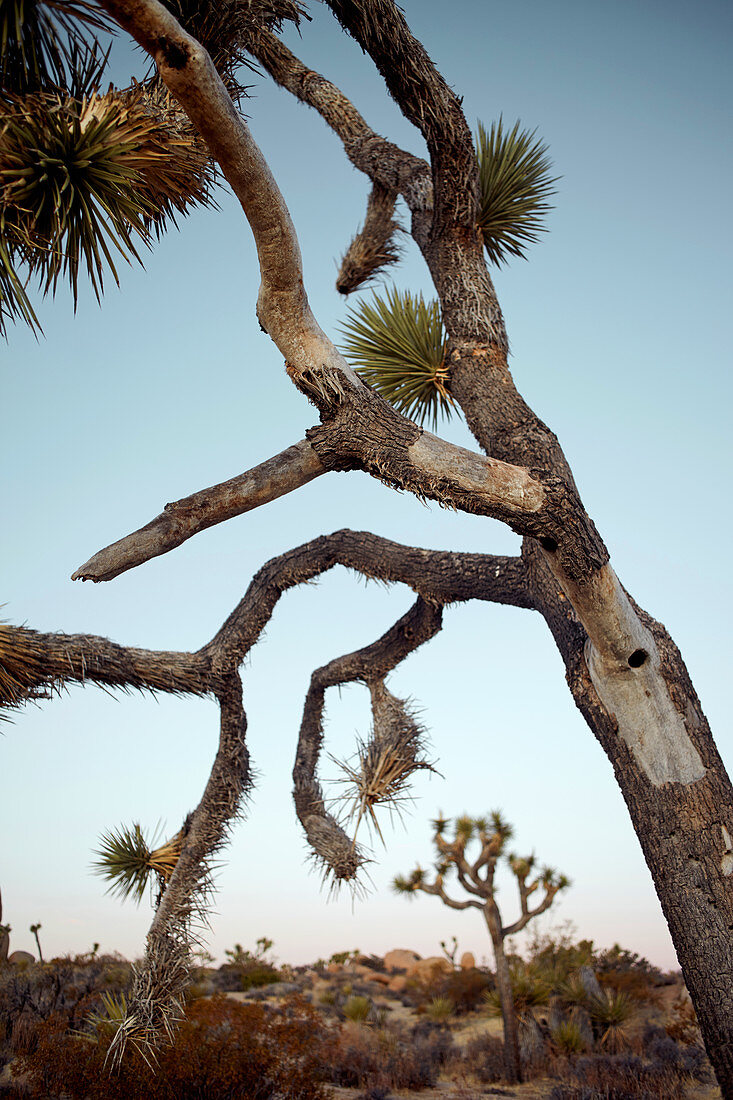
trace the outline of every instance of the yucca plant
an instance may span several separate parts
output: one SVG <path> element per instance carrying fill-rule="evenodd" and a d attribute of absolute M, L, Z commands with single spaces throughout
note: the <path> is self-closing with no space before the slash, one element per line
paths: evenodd
<path fill-rule="evenodd" d="M 43 292 L 54 291 L 62 275 L 68 280 L 76 301 L 80 269 L 85 267 L 97 298 L 101 295 L 106 270 L 118 281 L 115 256 L 139 259 L 136 244 L 150 242 L 150 227 L 172 211 L 206 199 L 206 158 L 195 138 L 173 135 L 148 111 L 142 87 L 126 93 L 91 94 L 79 99 L 55 93 L 7 97 L 0 123 L 0 197 L 5 253 L 5 292 L 10 302 L 20 280 L 16 270 L 19 263 L 41 278 Z M 15 303 L 15 312 L 23 312 L 23 296 Z"/>
<path fill-rule="evenodd" d="M 2 0 L 0 7 L 0 335 L 10 319 L 21 319 L 35 329 L 39 327 L 26 287 L 37 278 L 42 293 L 55 292 L 60 278 L 68 281 L 76 303 L 80 270 L 86 270 L 98 299 L 107 273 L 117 282 L 116 262 L 138 260 L 140 243 L 149 246 L 168 220 L 194 203 L 209 202 L 210 167 L 207 151 L 184 115 L 157 81 L 99 94 L 107 56 L 94 35 L 108 27 L 107 16 L 85 0 Z"/>
<path fill-rule="evenodd" d="M 523 970 L 514 970 L 511 975 L 512 994 L 516 1016 L 520 1020 L 530 1015 L 533 1007 L 547 1004 L 551 991 L 550 985 L 541 978 L 528 973 Z M 483 999 L 491 1015 L 498 1016 L 502 1015 L 502 1007 L 498 990 L 486 990 L 483 995 Z"/>
<path fill-rule="evenodd" d="M 133 823 L 132 827 L 122 826 L 117 830 L 110 830 L 100 837 L 100 847 L 94 853 L 99 858 L 92 863 L 92 870 L 110 882 L 108 891 L 124 899 L 131 897 L 137 904 L 141 901 L 152 877 L 156 877 L 159 890 L 163 890 L 174 870 L 181 852 L 183 837 L 182 830 L 159 847 L 153 847 L 155 841 L 148 841 L 138 823 Z"/>
<path fill-rule="evenodd" d="M 359 995 L 351 995 L 345 1003 L 342 1010 L 345 1017 L 355 1023 L 366 1023 L 369 1017 L 372 1007 L 372 1003 L 369 997 Z"/>
<path fill-rule="evenodd" d="M 488 131 L 479 123 L 476 138 L 480 186 L 480 209 L 478 223 L 489 258 L 496 266 L 506 262 L 509 256 L 524 257 L 526 245 L 537 240 L 539 233 L 544 232 L 543 218 L 552 207 L 546 200 L 556 192 L 553 186 L 559 177 L 550 177 L 551 164 L 546 147 L 536 136 L 536 131 L 521 130 L 519 121 L 506 133 L 501 117 Z"/>
<path fill-rule="evenodd" d="M 626 993 L 605 989 L 602 993 L 588 996 L 587 1007 L 595 1032 L 599 1038 L 599 1045 L 610 1053 L 619 1053 L 629 1048 L 629 1024 L 638 1009 L 635 1003 Z"/>
<path fill-rule="evenodd" d="M 564 1054 L 582 1053 L 588 1049 L 588 1042 L 579 1024 L 573 1020 L 561 1020 L 556 1026 L 550 1029 L 550 1033 L 553 1045 L 559 1053 Z"/>
<path fill-rule="evenodd" d="M 118 994 L 108 991 L 102 994 L 102 1010 L 90 1013 L 86 1019 L 87 1026 L 93 1029 L 93 1034 L 88 1031 L 76 1032 L 77 1035 L 93 1042 L 97 1042 L 104 1038 L 111 1038 L 123 1023 L 127 1015 L 128 1006 L 126 996 L 124 992 Z"/>
<path fill-rule="evenodd" d="M 435 996 L 426 1007 L 425 1012 L 429 1019 L 435 1022 L 443 1022 L 455 1015 L 455 1005 L 451 998 L 444 996 Z"/>
<path fill-rule="evenodd" d="M 69 68 L 73 68 L 72 58 L 75 49 L 91 49 L 84 37 L 85 32 L 111 32 L 113 24 L 103 10 L 85 0 L 3 0 L 0 4 L 0 87 L 4 93 L 21 94 L 68 87 Z"/>
<path fill-rule="evenodd" d="M 374 291 L 371 301 L 362 301 L 348 313 L 342 329 L 343 337 L 342 350 L 362 378 L 400 412 L 421 424 L 429 422 L 436 427 L 439 414 L 451 417 L 453 402 L 447 389 L 447 369 L 445 363 L 446 341 L 438 301 L 425 302 L 422 296 L 400 291 L 393 287 L 386 289 L 384 298 Z"/>

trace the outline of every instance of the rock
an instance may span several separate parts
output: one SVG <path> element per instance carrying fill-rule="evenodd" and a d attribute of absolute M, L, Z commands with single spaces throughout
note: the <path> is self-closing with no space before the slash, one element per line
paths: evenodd
<path fill-rule="evenodd" d="M 326 968 L 327 972 L 331 974 L 338 974 L 342 972 L 343 968 L 342 964 L 338 963 L 329 963 Z"/>
<path fill-rule="evenodd" d="M 396 975 L 390 979 L 388 987 L 390 991 L 399 994 L 403 993 L 407 987 L 407 979 L 402 975 Z"/>
<path fill-rule="evenodd" d="M 14 965 L 27 966 L 36 962 L 34 955 L 26 951 L 21 950 L 17 950 L 8 955 L 8 963 Z"/>
<path fill-rule="evenodd" d="M 395 979 L 386 974 L 379 972 L 369 971 L 369 980 L 389 987 L 391 983 Z"/>
<path fill-rule="evenodd" d="M 453 967 L 449 960 L 443 957 L 429 957 L 427 958 L 418 960 L 408 967 L 406 972 L 408 977 L 413 976 L 426 980 L 436 977 L 441 973 L 453 973 Z"/>
<path fill-rule="evenodd" d="M 470 952 L 465 952 L 461 955 L 460 962 L 460 968 L 463 970 L 468 970 L 475 969 L 476 965 L 475 956 Z"/>
<path fill-rule="evenodd" d="M 420 960 L 420 956 L 416 953 L 412 951 L 404 949 L 396 949 L 387 953 L 384 957 L 384 962 L 385 966 L 388 971 L 407 970 L 409 966 Z"/>

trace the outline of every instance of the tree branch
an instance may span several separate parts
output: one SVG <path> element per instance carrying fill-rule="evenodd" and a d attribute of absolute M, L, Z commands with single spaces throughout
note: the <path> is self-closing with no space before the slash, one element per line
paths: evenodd
<path fill-rule="evenodd" d="M 426 883 L 421 883 L 416 888 L 421 891 L 439 897 L 449 907 L 458 910 L 463 910 L 473 907 L 484 910 L 484 903 L 471 899 L 460 902 L 449 897 L 445 892 L 440 882 L 437 879 L 434 884 Z"/>
<path fill-rule="evenodd" d="M 317 767 L 323 742 L 323 717 L 326 690 L 330 687 L 355 681 L 370 684 L 381 682 L 407 656 L 439 631 L 442 624 L 442 606 L 426 602 L 420 595 L 412 608 L 374 643 L 336 659 L 314 671 L 305 701 L 293 775 L 296 811 L 313 851 L 327 872 L 331 871 L 336 881 L 353 879 L 364 861 L 359 849 L 325 807 L 323 792 L 317 778 Z"/>
<path fill-rule="evenodd" d="M 432 183 L 429 166 L 426 161 L 407 152 L 378 135 L 339 88 L 323 76 L 308 68 L 271 32 L 264 31 L 252 36 L 247 48 L 277 84 L 317 111 L 326 123 L 342 141 L 346 155 L 354 166 L 387 191 L 402 194 L 414 215 L 430 213 L 432 209 Z"/>
<path fill-rule="evenodd" d="M 173 549 L 201 531 L 270 502 L 306 484 L 327 471 L 307 440 L 303 440 L 245 473 L 165 506 L 163 512 L 147 525 L 98 552 L 72 575 L 71 580 L 108 581 L 124 572 Z"/>
<path fill-rule="evenodd" d="M 393 217 L 395 208 L 396 192 L 386 189 L 380 183 L 374 182 L 370 193 L 364 225 L 352 240 L 341 262 L 335 288 L 342 294 L 348 295 L 368 282 L 385 267 L 396 263 L 400 256 L 400 250 L 394 242 L 394 237 L 400 227 Z"/>
<path fill-rule="evenodd" d="M 513 935 L 524 929 L 530 920 L 548 909 L 558 891 L 559 887 L 549 887 L 545 896 L 541 904 L 534 909 L 523 912 L 522 916 L 511 925 L 502 928 L 502 936 L 504 937 Z"/>
<path fill-rule="evenodd" d="M 391 0 L 325 0 L 342 25 L 371 57 L 402 112 L 422 133 L 430 150 L 434 188 L 434 210 L 433 235 L 439 235 L 458 226 L 478 239 L 476 228 L 477 220 L 478 169 L 470 133 L 458 99 L 435 68 L 422 44 L 412 34 L 400 10 Z"/>

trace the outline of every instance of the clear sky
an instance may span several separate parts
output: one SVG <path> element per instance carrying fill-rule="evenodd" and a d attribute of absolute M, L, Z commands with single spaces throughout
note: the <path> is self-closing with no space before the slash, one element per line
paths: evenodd
<path fill-rule="evenodd" d="M 731 10 L 726 2 L 539 0 L 404 0 L 407 19 L 463 102 L 470 123 L 520 119 L 548 142 L 560 184 L 544 240 L 495 277 L 511 340 L 513 375 L 528 401 L 558 434 L 621 580 L 641 604 L 666 624 L 682 649 L 725 761 L 733 766 L 729 699 L 731 585 L 728 565 L 730 436 Z M 72 584 L 68 575 L 95 551 L 151 519 L 166 502 L 235 475 L 302 437 L 315 413 L 286 380 L 281 357 L 254 320 L 258 276 L 251 234 L 238 206 L 222 192 L 219 211 L 198 211 L 164 238 L 142 268 L 126 268 L 99 308 L 86 291 L 74 316 L 66 293 L 39 306 L 45 339 L 17 328 L 0 350 L 3 617 L 38 629 L 96 633 L 148 648 L 196 649 L 212 636 L 266 559 L 319 534 L 348 526 L 427 547 L 512 553 L 518 539 L 495 522 L 426 507 L 359 474 L 328 475 L 280 501 L 200 535 L 175 552 L 104 585 Z M 389 893 L 390 878 L 430 859 L 429 820 L 438 811 L 476 815 L 498 806 L 516 826 L 516 847 L 558 867 L 574 880 L 556 914 L 602 946 L 618 940 L 666 967 L 676 962 L 656 896 L 608 762 L 573 706 L 551 638 L 539 616 L 513 609 L 470 604 L 447 611 L 443 633 L 400 666 L 390 684 L 421 705 L 442 776 L 417 776 L 413 811 L 375 851 L 367 900 L 328 899 L 307 865 L 305 843 L 292 806 L 290 776 L 304 695 L 312 668 L 377 637 L 410 606 L 411 592 L 369 585 L 341 570 L 285 597 L 243 671 L 250 746 L 259 777 L 249 810 L 222 862 L 209 945 L 214 955 L 267 934 L 281 960 L 299 964 L 347 948 L 378 952 L 399 946 L 432 955 L 453 934 L 480 958 L 491 953 L 479 915 L 449 911 L 432 897 L 408 901 Z M 121 696 L 73 687 L 63 697 L 19 712 L 0 742 L 0 886 L 15 948 L 32 948 L 29 924 L 40 920 L 46 954 L 101 948 L 139 956 L 152 911 L 110 898 L 88 868 L 101 830 L 136 821 L 173 832 L 200 797 L 215 750 L 218 711 L 207 701 Z M 335 338 L 346 307 L 333 286 L 337 260 L 363 216 L 367 187 L 317 115 L 257 75 L 246 111 L 290 207 L 303 249 L 307 290 L 319 323 Z M 415 152 L 424 152 L 419 134 L 399 116 L 371 64 L 319 4 L 312 4 L 313 22 L 286 37 L 303 61 L 341 85 L 377 131 Z M 368 727 L 367 692 L 352 686 L 328 698 L 327 752 L 344 757 Z M 427 271 L 411 243 L 394 283 L 432 295 Z M 123 83 L 144 61 L 121 43 L 115 53 L 115 78 Z M 443 434 L 472 447 L 466 427 L 453 420 Z M 511 916 L 514 900 L 506 881 L 500 901 Z M 325 753 L 321 775 L 336 775 Z"/>

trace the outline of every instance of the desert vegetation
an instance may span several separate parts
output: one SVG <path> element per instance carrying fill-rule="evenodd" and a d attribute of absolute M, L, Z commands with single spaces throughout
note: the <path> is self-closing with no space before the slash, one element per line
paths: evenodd
<path fill-rule="evenodd" d="M 175 1100 L 243 1100 L 250 1097 L 322 1100 L 334 1095 L 383 1100 L 396 1092 L 440 1093 L 463 1100 L 497 1090 L 499 1094 L 569 1100 L 606 1100 L 610 1097 L 674 1099 L 718 1096 L 688 995 L 678 974 L 666 974 L 620 945 L 604 951 L 562 929 L 552 934 L 535 934 L 521 955 L 506 945 L 517 1022 L 522 1085 L 512 1084 L 507 1069 L 495 970 L 455 948 L 425 959 L 406 949 L 380 956 L 340 950 L 310 966 L 278 965 L 266 936 L 251 950 L 235 944 L 220 967 L 203 957 L 188 991 L 183 1022 L 153 1060 L 129 1043 L 123 1064 L 110 1068 L 110 1047 L 133 987 L 134 965 L 120 957 L 90 953 L 72 958 L 4 963 L 0 969 L 0 1096 L 13 1100 L 23 1097 L 51 1100 L 141 1100 L 148 1097 Z"/>
<path fill-rule="evenodd" d="M 534 855 L 521 856 L 505 851 L 514 830 L 498 810 L 485 817 L 463 816 L 456 818 L 452 828 L 452 840 L 445 837 L 452 823 L 442 816 L 433 821 L 433 843 L 437 859 L 431 876 L 419 866 L 407 877 L 397 876 L 393 884 L 396 891 L 413 897 L 420 892 L 437 897 L 446 905 L 455 910 L 477 909 L 482 913 L 492 942 L 495 966 L 497 1004 L 503 1020 L 505 1068 L 507 1080 L 513 1083 L 521 1081 L 521 1074 L 515 993 L 504 946 L 506 938 L 518 933 L 551 906 L 556 896 L 569 885 L 569 880 L 547 866 L 538 869 Z M 515 878 L 519 897 L 519 917 L 506 924 L 499 909 L 495 879 L 498 863 L 504 857 Z M 452 879 L 465 898 L 458 900 L 446 892 L 446 879 Z"/>

